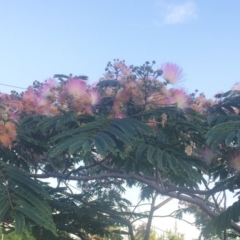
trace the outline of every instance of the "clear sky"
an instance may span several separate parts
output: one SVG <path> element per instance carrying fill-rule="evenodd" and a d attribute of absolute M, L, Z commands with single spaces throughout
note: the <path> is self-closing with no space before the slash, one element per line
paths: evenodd
<path fill-rule="evenodd" d="M 57 73 L 70 74 L 84 74 L 89 76 L 91 82 L 97 81 L 102 75 L 107 62 L 116 58 L 123 60 L 128 64 L 138 65 L 143 63 L 147 60 L 156 60 L 158 68 L 164 62 L 170 61 L 178 64 L 182 67 L 186 77 L 182 85 L 190 93 L 197 89 L 201 92 L 205 92 L 208 97 L 212 97 L 216 93 L 220 91 L 226 91 L 236 82 L 240 81 L 240 0 L 234 0 L 150 0 L 20 0 L 1 0 L 0 5 L 0 83 L 26 88 L 35 80 L 43 81 Z M 0 86 L 0 92 L 9 92 L 15 88 Z"/>
<path fill-rule="evenodd" d="M 208 97 L 214 96 L 215 92 L 228 90 L 235 82 L 240 81 L 240 73 L 239 69 L 240 57 L 240 0 L 234 0 L 229 1 L 223 0 L 200 1 L 176 0 L 75 0 L 2 0 L 0 7 L 0 29 L 1 33 L 0 42 L 0 83 L 25 87 L 29 86 L 34 80 L 42 81 L 52 76 L 56 73 L 73 74 L 85 74 L 89 76 L 91 82 L 97 81 L 103 74 L 106 63 L 115 58 L 124 59 L 129 64 L 141 64 L 148 60 L 156 60 L 159 67 L 162 62 L 170 61 L 179 64 L 183 69 L 187 79 L 182 84 L 190 93 L 197 89 L 205 92 Z M 12 88 L 0 86 L 0 92 L 10 92 Z"/>

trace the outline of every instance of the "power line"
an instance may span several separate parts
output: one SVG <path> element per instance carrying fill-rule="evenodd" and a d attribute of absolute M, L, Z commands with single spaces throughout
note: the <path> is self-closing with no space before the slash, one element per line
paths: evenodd
<path fill-rule="evenodd" d="M 0 83 L 0 85 L 10 87 L 21 89 L 27 90 L 26 89 L 28 88 L 24 88 L 16 86 L 6 84 Z"/>

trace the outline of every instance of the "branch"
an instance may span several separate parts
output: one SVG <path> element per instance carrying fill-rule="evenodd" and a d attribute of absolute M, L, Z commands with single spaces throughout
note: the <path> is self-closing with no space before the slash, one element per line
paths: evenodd
<path fill-rule="evenodd" d="M 166 204 L 174 198 L 170 197 L 166 199 L 160 203 L 156 206 L 154 207 L 154 211 L 160 208 Z"/>
<path fill-rule="evenodd" d="M 82 170 L 86 170 L 96 166 L 100 165 L 105 161 L 107 160 L 105 158 L 104 160 L 97 162 L 96 161 L 92 164 L 87 166 L 81 166 L 76 169 L 73 170 L 66 174 L 65 180 L 66 179 L 68 179 L 71 175 L 72 174 L 78 172 Z"/>
<path fill-rule="evenodd" d="M 131 223 L 128 219 L 122 217 L 117 214 L 103 208 L 100 208 L 90 202 L 88 202 L 78 198 L 76 199 L 74 198 L 74 194 L 71 194 L 67 192 L 62 192 L 66 195 L 73 198 L 78 201 L 85 205 L 90 206 L 88 207 L 92 207 L 103 213 L 105 213 L 112 217 L 113 218 L 118 219 L 125 223 L 129 230 L 129 231 L 128 235 L 129 234 L 131 238 L 131 240 L 135 240 L 135 239 Z"/>
<path fill-rule="evenodd" d="M 204 212 L 208 215 L 213 218 L 217 217 L 220 214 L 213 211 L 209 208 L 204 200 L 198 196 L 193 194 L 203 194 L 203 195 L 211 193 L 211 191 L 191 190 L 187 188 L 183 187 L 172 187 L 171 185 L 171 189 L 164 189 L 155 182 L 151 180 L 146 179 L 146 177 L 139 174 L 133 173 L 128 173 L 130 174 L 122 173 L 112 172 L 110 173 L 105 173 L 96 175 L 88 176 L 70 176 L 69 175 L 68 180 L 82 181 L 101 179 L 112 177 L 110 178 L 118 178 L 127 179 L 131 178 L 138 181 L 143 183 L 151 187 L 155 190 L 160 194 L 165 195 L 169 197 L 175 198 L 179 200 L 191 203 L 198 206 Z M 42 178 L 50 178 L 48 177 L 61 178 L 66 179 L 66 174 L 54 173 L 51 173 L 47 174 L 28 174 L 29 177 Z M 240 232 L 240 226 L 232 222 L 231 227 L 238 232 Z M 186 195 L 189 193 L 194 193 L 190 196 Z M 225 189 L 227 187 L 225 186 L 221 191 Z"/>

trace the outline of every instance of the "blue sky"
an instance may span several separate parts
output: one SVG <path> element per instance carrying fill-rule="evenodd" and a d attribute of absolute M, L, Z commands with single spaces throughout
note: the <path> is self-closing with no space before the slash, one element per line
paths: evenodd
<path fill-rule="evenodd" d="M 23 87 L 27 87 L 35 80 L 43 81 L 57 73 L 72 74 L 85 74 L 89 76 L 91 83 L 97 81 L 102 75 L 107 62 L 115 58 L 124 59 L 127 63 L 136 65 L 141 64 L 147 60 L 156 60 L 159 67 L 162 62 L 170 61 L 179 64 L 183 69 L 187 79 L 181 85 L 191 93 L 196 89 L 204 91 L 209 98 L 220 90 L 227 91 L 235 82 L 240 81 L 239 65 L 240 61 L 240 1 L 236 0 L 227 1 L 221 0 L 201 1 L 175 0 L 87 0 L 35 0 L 11 0 L 1 1 L 0 14 L 1 18 L 0 25 L 1 36 L 0 41 L 0 83 Z M 12 88 L 0 86 L 0 92 L 10 92 Z"/>
<path fill-rule="evenodd" d="M 88 75 L 91 82 L 97 81 L 102 75 L 107 62 L 116 58 L 123 59 L 129 64 L 139 65 L 148 60 L 153 60 L 157 62 L 156 66 L 160 67 L 161 63 L 169 61 L 179 64 L 183 69 L 186 79 L 181 85 L 190 93 L 197 89 L 210 97 L 219 91 L 226 91 L 236 82 L 240 81 L 240 0 L 234 0 L 229 1 L 223 0 L 131 0 L 7 0 L 2 0 L 0 6 L 0 30 L 1 34 L 0 41 L 0 83 L 26 88 L 35 80 L 43 81 L 57 73 L 70 74 L 68 73 Z M 0 91 L 9 93 L 13 88 L 0 86 Z M 170 228 L 174 225 L 163 220 Z M 189 233 L 189 240 L 193 233 Z M 188 225 L 182 228 L 189 229 Z"/>

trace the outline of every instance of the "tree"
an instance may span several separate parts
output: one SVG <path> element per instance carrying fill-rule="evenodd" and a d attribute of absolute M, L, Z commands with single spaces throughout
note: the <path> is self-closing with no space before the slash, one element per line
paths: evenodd
<path fill-rule="evenodd" d="M 164 235 L 163 233 L 160 237 L 157 233 L 154 229 L 155 228 L 151 228 L 148 240 L 184 240 L 184 235 L 177 232 L 177 228 L 175 227 L 174 231 L 170 230 L 167 230 Z M 136 240 L 140 240 L 144 239 L 144 238 L 146 234 L 146 224 L 140 224 L 135 231 L 135 238 Z"/>
<path fill-rule="evenodd" d="M 136 240 L 140 240 L 144 239 L 144 238 L 146 234 L 146 224 L 141 224 L 143 225 L 139 225 L 136 230 L 135 233 L 135 238 Z M 151 228 L 149 236 L 149 240 L 160 240 L 160 237 L 158 237 L 156 231 L 152 228 Z"/>
<path fill-rule="evenodd" d="M 187 94 L 184 90 L 171 87 L 182 77 L 182 70 L 176 65 L 171 63 L 163 64 L 160 69 L 153 70 L 154 63 L 147 62 L 139 67 L 133 66 L 127 67 L 124 62 L 116 61 L 107 65 L 105 77 L 95 84 L 87 85 L 87 76 L 58 75 L 44 83 L 36 82 L 23 93 L 1 94 L 0 149 L 0 186 L 2 194 L 0 201 L 0 215 L 3 231 L 15 230 L 18 235 L 24 232 L 30 233 L 37 239 L 72 239 L 70 233 L 82 239 L 90 239 L 89 235 L 109 236 L 111 229 L 122 234 L 128 234 L 131 240 L 135 239 L 132 223 L 137 219 L 149 217 L 147 230 L 151 230 L 151 221 L 156 206 L 154 198 L 159 195 L 179 199 L 183 206 L 170 216 L 180 218 L 184 212 L 190 212 L 196 215 L 196 225 L 203 230 L 203 234 L 220 235 L 227 237 L 227 228 L 240 234 L 239 217 L 239 200 L 227 208 L 225 191 L 232 191 L 238 195 L 239 183 L 239 121 L 240 97 L 238 88 L 216 96 L 216 100 L 207 100 L 203 94 Z M 148 215 L 131 211 L 131 202 L 121 196 L 126 187 L 136 186 L 152 200 L 152 205 Z M 55 178 L 59 183 L 55 187 L 39 180 Z M 79 189 L 78 194 L 72 191 L 68 181 L 76 181 Z M 146 231 L 145 240 L 149 239 L 150 231 Z"/>
<path fill-rule="evenodd" d="M 158 239 L 161 240 L 184 240 L 184 235 L 180 233 L 174 232 L 170 230 L 167 230 L 165 235 L 163 235 Z"/>

